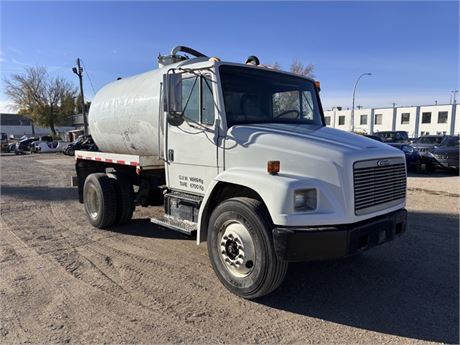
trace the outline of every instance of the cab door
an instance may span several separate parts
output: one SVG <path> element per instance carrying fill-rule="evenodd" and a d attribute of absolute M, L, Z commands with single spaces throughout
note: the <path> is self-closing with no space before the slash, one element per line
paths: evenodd
<path fill-rule="evenodd" d="M 218 174 L 217 144 L 218 136 L 218 129 L 216 123 L 216 109 L 214 97 L 215 82 L 210 74 L 184 74 L 182 81 L 182 106 L 184 118 L 184 122 L 178 126 L 167 124 L 168 128 L 166 140 L 167 156 L 167 181 L 169 188 L 190 193 L 203 195 L 212 179 Z"/>

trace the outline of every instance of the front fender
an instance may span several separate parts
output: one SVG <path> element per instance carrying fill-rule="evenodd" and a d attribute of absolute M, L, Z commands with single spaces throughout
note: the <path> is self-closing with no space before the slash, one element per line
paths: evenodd
<path fill-rule="evenodd" d="M 266 170 L 246 168 L 231 168 L 218 175 L 210 184 L 202 202 L 199 213 L 197 237 L 197 242 L 199 245 L 202 236 L 205 232 L 207 224 L 203 224 L 203 216 L 210 206 L 209 202 L 214 190 L 220 182 L 243 186 L 256 192 L 261 198 L 267 208 L 272 220 L 275 225 L 282 225 L 287 226 L 291 225 L 288 216 L 294 212 L 294 198 L 293 191 L 298 189 L 311 188 L 316 188 L 318 191 L 318 199 L 325 195 L 324 192 L 328 189 L 323 181 L 305 176 L 299 176 L 280 173 L 276 175 L 269 175 Z M 322 199 L 320 212 L 324 215 L 324 213 L 338 208 L 334 204 L 334 198 L 327 197 Z M 304 212 L 298 214 L 305 216 Z"/>

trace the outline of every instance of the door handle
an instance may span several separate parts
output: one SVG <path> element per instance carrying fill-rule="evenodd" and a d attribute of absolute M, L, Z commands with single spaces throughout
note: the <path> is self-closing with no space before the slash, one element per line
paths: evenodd
<path fill-rule="evenodd" d="M 169 149 L 168 152 L 168 161 L 173 162 L 174 160 L 174 151 L 173 149 Z"/>

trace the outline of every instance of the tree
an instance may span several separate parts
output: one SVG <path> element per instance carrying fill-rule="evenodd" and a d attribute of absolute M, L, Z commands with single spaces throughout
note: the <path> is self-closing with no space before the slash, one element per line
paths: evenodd
<path fill-rule="evenodd" d="M 285 110 L 293 107 L 300 108 L 300 103 L 299 96 L 298 92 L 291 91 L 293 92 L 287 92 L 279 93 L 274 100 L 273 109 L 274 107 L 274 113 L 277 114 L 281 113 Z M 314 65 L 312 64 L 305 65 L 301 62 L 299 60 L 295 59 L 290 66 L 290 72 L 303 76 L 307 77 L 314 78 L 313 69 L 314 71 Z M 277 70 L 281 70 L 281 67 L 279 63 L 275 62 L 276 63 L 266 66 Z"/>
<path fill-rule="evenodd" d="M 314 66 L 313 64 L 309 64 L 305 66 L 303 63 L 296 59 L 292 63 L 290 67 L 290 71 L 293 73 L 312 78 L 314 78 L 313 69 L 314 71 Z"/>
<path fill-rule="evenodd" d="M 76 108 L 75 110 L 77 114 L 81 114 L 82 113 L 81 108 L 81 103 L 78 97 L 76 100 Z M 91 106 L 91 101 L 86 101 L 85 104 L 85 113 L 88 114 L 90 106 Z"/>
<path fill-rule="evenodd" d="M 297 59 L 296 59 L 291 63 L 289 71 L 292 73 L 298 74 L 299 75 L 308 77 L 313 78 L 315 77 L 313 72 L 315 67 L 313 64 L 304 65 L 302 62 Z M 282 70 L 281 66 L 278 62 L 274 62 L 276 63 L 264 65 L 266 66 L 273 69 L 278 70 Z"/>
<path fill-rule="evenodd" d="M 13 102 L 15 107 L 20 114 L 28 115 L 37 124 L 45 127 L 49 127 L 54 135 L 56 134 L 55 126 L 58 125 L 70 115 L 75 114 L 76 105 L 77 89 L 70 83 L 61 77 L 51 77 L 48 73 L 45 67 L 27 67 L 24 74 L 14 74 L 10 78 L 5 80 L 5 92 Z"/>

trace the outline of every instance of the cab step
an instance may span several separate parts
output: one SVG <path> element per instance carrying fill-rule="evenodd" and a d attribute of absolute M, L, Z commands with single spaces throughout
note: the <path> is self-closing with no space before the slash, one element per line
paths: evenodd
<path fill-rule="evenodd" d="M 197 229 L 197 223 L 185 220 L 178 219 L 166 214 L 158 218 L 151 218 L 151 222 L 155 224 L 159 225 L 163 227 L 189 235 L 193 234 Z"/>

